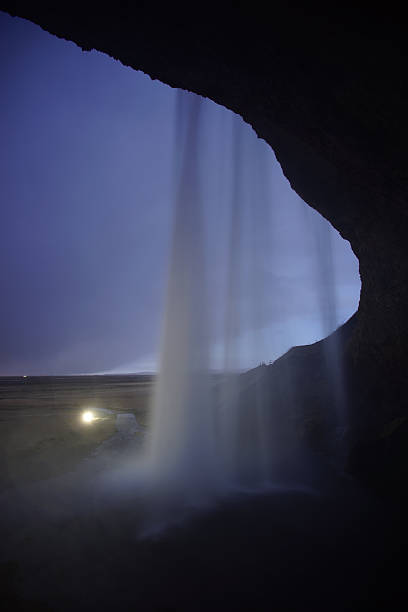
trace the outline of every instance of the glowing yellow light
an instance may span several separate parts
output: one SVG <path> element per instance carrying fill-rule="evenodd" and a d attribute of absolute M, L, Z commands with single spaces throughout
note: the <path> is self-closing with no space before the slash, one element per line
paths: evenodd
<path fill-rule="evenodd" d="M 95 417 L 92 411 L 86 411 L 82 413 L 82 420 L 86 423 L 91 423 L 95 418 Z"/>

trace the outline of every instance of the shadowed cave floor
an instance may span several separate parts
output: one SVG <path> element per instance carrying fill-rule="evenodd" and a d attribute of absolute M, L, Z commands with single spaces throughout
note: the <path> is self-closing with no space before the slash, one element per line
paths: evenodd
<path fill-rule="evenodd" d="M 1 565 L 3 599 L 8 610 L 142 610 L 150 611 L 239 610 L 258 611 L 398 609 L 397 602 L 405 587 L 399 556 L 403 551 L 402 535 L 398 519 L 378 501 L 363 492 L 350 480 L 338 476 L 303 457 L 288 478 L 306 485 L 257 495 L 237 494 L 210 511 L 195 514 L 181 525 L 169 528 L 153 539 L 138 539 L 136 527 L 140 510 L 131 498 L 98 500 L 96 504 L 88 504 L 92 470 L 48 481 L 3 494 L 1 535 L 3 546 Z"/>

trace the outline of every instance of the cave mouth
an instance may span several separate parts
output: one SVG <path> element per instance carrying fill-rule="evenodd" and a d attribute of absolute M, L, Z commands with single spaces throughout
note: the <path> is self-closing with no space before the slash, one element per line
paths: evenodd
<path fill-rule="evenodd" d="M 4 187 L 10 201 L 8 230 L 4 242 L 9 252 L 10 273 L 5 283 L 6 308 L 17 315 L 10 323 L 8 362 L 3 363 L 3 374 L 61 374 L 155 370 L 172 218 L 171 206 L 177 145 L 174 141 L 175 91 L 97 52 L 84 54 L 74 44 L 56 39 L 33 24 L 2 14 L 3 43 L 10 49 L 2 68 L 7 93 L 3 115 L 5 142 L 8 152 Z M 235 299 L 239 302 L 241 330 L 237 339 L 235 368 L 242 370 L 273 361 L 293 345 L 310 344 L 330 334 L 357 310 L 360 285 L 357 260 L 335 230 L 292 191 L 269 147 L 237 115 L 205 99 L 203 131 L 200 137 L 202 194 L 205 201 L 205 229 L 208 242 L 207 265 L 211 303 L 213 368 L 222 370 L 224 357 L 225 297 L 227 290 L 228 241 L 231 230 L 231 191 L 233 187 L 234 130 L 238 132 L 246 162 L 242 186 L 241 251 Z M 251 217 L 254 199 L 261 203 Z M 39 337 L 45 340 L 38 359 Z"/>
<path fill-rule="evenodd" d="M 56 47 L 44 49 L 43 58 L 53 60 L 46 74 L 36 75 L 35 34 L 22 37 L 30 45 L 30 64 L 22 84 L 13 79 L 24 63 L 22 40 L 8 48 L 14 68 L 7 68 L 12 89 L 7 110 L 10 125 L 24 124 L 24 133 L 14 130 L 5 169 L 10 176 L 28 178 L 21 186 L 17 180 L 7 196 L 16 213 L 7 225 L 2 248 L 9 246 L 10 264 L 3 287 L 10 339 L 3 346 L 13 371 L 29 371 L 35 361 L 43 372 L 87 372 L 90 366 L 103 373 L 117 365 L 116 371 L 155 369 L 155 355 L 149 343 L 157 328 L 147 326 L 146 313 L 160 321 L 172 210 L 161 194 L 173 191 L 174 147 L 146 147 L 135 157 L 134 142 L 152 145 L 154 133 L 162 144 L 164 132 L 173 144 L 173 120 L 165 120 L 129 126 L 138 116 L 151 117 L 155 105 L 139 91 L 133 97 L 121 95 L 120 78 L 112 68 L 109 92 L 95 52 L 87 56 L 94 64 L 91 75 L 70 60 L 71 73 L 84 77 L 80 88 L 70 82 Z M 351 605 L 361 610 L 394 597 L 403 564 L 398 553 L 406 518 L 395 526 L 379 502 L 328 468 L 323 475 L 314 463 L 302 466 L 313 484 L 318 473 L 325 495 L 308 490 L 282 491 L 228 505 L 161 539 L 141 545 L 135 539 L 136 510 L 131 496 L 121 505 L 110 497 L 96 504 L 86 474 L 80 488 L 74 489 L 69 475 L 63 482 L 42 481 L 21 496 L 18 488 L 6 493 L 2 538 L 5 547 L 1 561 L 9 607 L 42 604 L 71 609 L 71 604 L 102 609 L 140 605 L 145 609 L 227 609 L 250 609 L 269 610 L 272 601 L 282 609 L 343 610 Z M 312 339 L 301 338 L 302 322 L 293 317 L 277 356 L 292 344 L 317 341 L 353 312 L 358 300 L 358 277 L 342 284 L 337 247 L 344 244 L 330 226 L 324 224 L 292 193 L 301 221 L 294 222 L 288 200 L 284 206 L 271 181 L 271 237 L 262 222 L 261 233 L 269 239 L 252 247 L 271 250 L 271 265 L 260 269 L 281 285 L 259 304 L 270 307 L 286 295 L 282 312 L 301 306 L 304 313 L 310 293 L 317 321 Z M 274 381 L 279 387 L 287 362 L 301 363 L 300 374 L 312 381 L 311 414 L 303 422 L 316 440 L 321 423 L 315 428 L 316 379 L 316 356 L 325 342 L 290 352 L 276 363 Z M 291 276 L 282 279 L 282 270 L 289 269 L 276 245 L 284 242 L 293 226 L 299 229 L 287 255 Z M 338 319 L 341 287 L 354 285 L 353 307 Z M 230 173 L 216 161 L 208 133 L 203 136 L 221 183 Z M 249 132 L 241 138 L 249 147 L 262 146 L 261 159 L 273 154 Z M 276 357 L 269 348 L 265 355 L 256 352 L 252 363 L 246 355 L 239 369 Z M 307 273 L 310 252 L 312 282 L 300 297 L 288 287 L 299 289 Z M 82 102 L 91 82 L 99 86 L 88 101 L 93 113 L 84 112 Z M 78 94 L 60 118 L 59 93 L 65 101 L 71 92 Z M 121 107 L 114 117 L 107 107 L 107 92 Z M 380 435 L 388 446 L 388 437 L 400 427 L 395 423 Z M 46 169 L 42 164 L 48 143 L 53 153 Z M 336 201 L 338 215 L 329 216 L 338 228 L 342 198 Z M 226 236 L 217 207 L 215 229 Z M 270 292 L 269 284 L 259 283 L 254 295 Z M 307 179 L 304 200 L 314 202 Z M 19 170 L 9 168 L 18 150 Z M 68 143 L 75 150 L 71 160 L 66 156 Z M 22 597 L 15 590 L 13 581 L 25 589 Z M 37 187 L 41 186 L 41 207 L 35 197 Z M 168 168 L 163 174 L 156 172 L 159 162 Z M 41 89 L 51 75 L 53 88 Z M 58 197 L 62 191 L 68 197 L 61 206 Z M 142 356 L 135 366 L 135 346 Z M 288 136 L 289 147 L 296 158 L 296 149 Z M 203 182 L 203 189 L 211 195 L 211 185 Z M 163 92 L 162 109 L 170 107 Z M 61 130 L 61 125 L 70 125 L 69 135 Z M 302 257 L 294 261 L 294 250 L 300 250 Z M 154 169 L 154 183 L 145 180 Z M 222 130 L 219 123 L 214 129 L 218 138 Z M 392 561 L 384 574 L 384 559 Z M 37 346 L 46 338 L 40 356 Z M 142 76 L 132 72 L 133 83 Z M 118 144 L 106 150 L 105 142 Z M 306 361 L 311 363 L 311 369 L 302 369 Z M 59 309 L 61 298 L 68 310 Z M 18 329 L 25 337 L 18 342 Z M 28 95 L 34 83 L 35 96 Z M 276 341 L 279 330 L 270 335 Z M 87 143 L 81 136 L 92 135 Z"/>

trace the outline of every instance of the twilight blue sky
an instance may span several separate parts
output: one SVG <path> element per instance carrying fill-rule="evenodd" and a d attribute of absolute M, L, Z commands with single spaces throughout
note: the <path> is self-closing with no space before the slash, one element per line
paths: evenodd
<path fill-rule="evenodd" d="M 75 44 L 53 37 L 31 23 L 0 13 L 0 187 L 1 207 L 0 244 L 1 261 L 0 348 L 0 374 L 61 374 L 155 369 L 157 359 L 171 232 L 175 161 L 175 90 L 128 68 L 98 52 L 82 52 Z M 324 335 L 325 289 L 336 297 L 335 323 L 340 324 L 357 309 L 360 285 L 357 262 L 346 242 L 292 191 L 268 146 L 239 117 L 208 101 L 203 102 L 200 138 L 202 195 L 204 207 L 214 367 L 222 363 L 225 290 L 227 283 L 228 238 L 231 222 L 231 186 L 233 182 L 233 134 L 240 130 L 242 143 L 241 180 L 243 207 L 241 246 L 237 257 L 240 273 L 239 310 L 241 314 L 241 333 L 238 341 L 241 367 L 273 359 L 294 344 L 313 342 Z M 334 286 L 322 287 L 327 279 L 320 259 L 333 256 Z M 322 242 L 331 241 L 333 251 L 321 250 Z M 264 204 L 251 209 L 253 199 Z"/>

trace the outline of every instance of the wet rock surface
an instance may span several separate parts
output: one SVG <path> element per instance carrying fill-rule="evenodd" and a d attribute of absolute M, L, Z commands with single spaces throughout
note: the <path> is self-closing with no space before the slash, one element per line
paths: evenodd
<path fill-rule="evenodd" d="M 377 500 L 358 489 L 353 482 L 321 469 L 307 456 L 292 472 L 292 485 L 287 482 L 268 492 L 255 494 L 238 493 L 214 507 L 195 512 L 180 525 L 168 528 L 151 538 L 139 537 L 146 506 L 138 494 L 124 500 L 98 496 L 89 475 L 86 480 L 66 476 L 62 481 L 37 484 L 4 503 L 2 498 L 3 518 L 0 530 L 2 541 L 0 572 L 10 609 L 83 610 L 95 609 L 186 610 L 271 610 L 271 603 L 279 610 L 346 610 L 387 609 L 404 594 L 405 582 L 401 580 L 403 547 L 403 523 Z M 303 485 L 295 486 L 300 477 Z"/>

